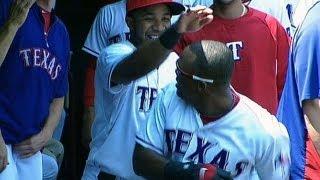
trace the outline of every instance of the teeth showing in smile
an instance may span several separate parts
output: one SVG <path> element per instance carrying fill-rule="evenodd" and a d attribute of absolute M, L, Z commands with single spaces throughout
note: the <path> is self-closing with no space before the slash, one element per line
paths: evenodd
<path fill-rule="evenodd" d="M 157 38 L 160 36 L 157 35 L 150 35 L 147 37 L 151 40 L 159 39 Z"/>

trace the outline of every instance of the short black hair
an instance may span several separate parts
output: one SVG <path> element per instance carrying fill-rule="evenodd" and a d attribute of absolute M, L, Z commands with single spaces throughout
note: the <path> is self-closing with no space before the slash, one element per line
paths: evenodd
<path fill-rule="evenodd" d="M 207 40 L 203 40 L 190 45 L 190 51 L 196 55 L 196 59 L 194 63 L 196 71 L 195 73 L 200 76 L 206 78 L 213 79 L 215 84 L 228 84 L 230 83 L 234 67 L 234 63 L 232 51 L 223 43 L 217 41 Z"/>

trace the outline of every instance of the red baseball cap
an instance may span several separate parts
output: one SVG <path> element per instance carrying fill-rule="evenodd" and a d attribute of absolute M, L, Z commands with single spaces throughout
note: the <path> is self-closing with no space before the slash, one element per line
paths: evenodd
<path fill-rule="evenodd" d="M 181 13 L 181 12 L 185 10 L 184 6 L 181 4 L 177 2 L 175 2 L 171 0 L 128 0 L 127 3 L 127 12 L 141 8 L 147 7 L 148 6 L 160 4 L 164 4 L 168 5 L 172 13 L 172 15 L 177 15 Z"/>

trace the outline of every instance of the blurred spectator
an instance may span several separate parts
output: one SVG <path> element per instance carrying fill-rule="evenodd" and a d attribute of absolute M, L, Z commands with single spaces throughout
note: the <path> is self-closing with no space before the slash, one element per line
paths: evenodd
<path fill-rule="evenodd" d="M 320 97 L 320 50 L 320 18 L 319 14 L 320 10 L 320 2 L 318 1 L 308 12 L 302 23 L 298 28 L 293 39 L 288 68 L 288 72 L 282 97 L 279 106 L 277 115 L 279 120 L 287 127 L 289 133 L 291 144 L 291 157 L 292 161 L 291 170 L 291 179 L 308 179 L 312 180 L 319 179 L 320 171 L 320 158 L 319 154 L 320 150 Z"/>

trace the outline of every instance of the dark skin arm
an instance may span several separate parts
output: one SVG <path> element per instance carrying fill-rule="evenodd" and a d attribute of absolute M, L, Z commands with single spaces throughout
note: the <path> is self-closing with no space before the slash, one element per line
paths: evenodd
<path fill-rule="evenodd" d="M 167 159 L 155 152 L 149 149 L 144 147 L 137 143 L 136 144 L 133 157 L 133 166 L 134 170 L 137 175 L 142 176 L 146 178 L 155 179 L 156 176 L 159 179 L 164 179 L 164 169 L 165 165 L 170 161 Z"/>

